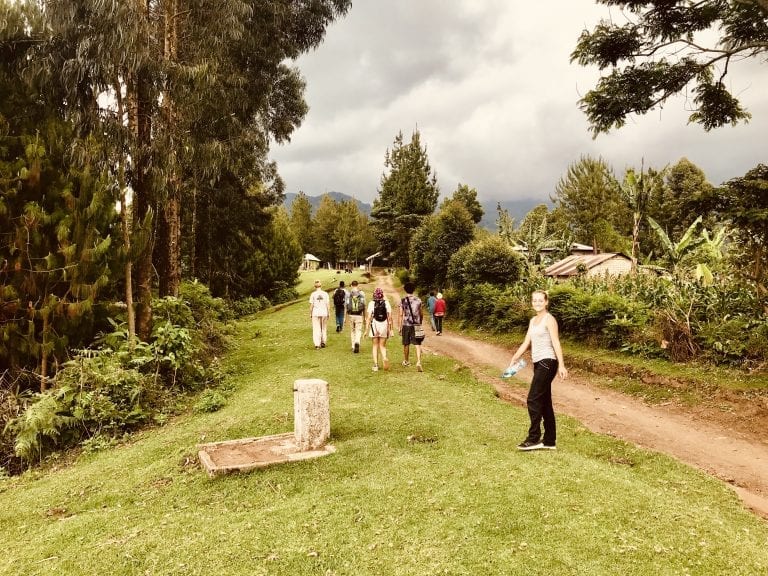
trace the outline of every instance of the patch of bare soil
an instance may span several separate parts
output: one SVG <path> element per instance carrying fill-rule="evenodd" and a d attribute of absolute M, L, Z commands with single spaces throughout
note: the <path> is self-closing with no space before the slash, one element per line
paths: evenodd
<path fill-rule="evenodd" d="M 608 389 L 598 387 L 590 380 L 588 372 L 568 366 L 571 374 L 567 380 L 556 379 L 553 385 L 553 396 L 556 412 L 575 417 L 591 431 L 610 435 L 648 449 L 668 454 L 687 464 L 698 468 L 728 483 L 738 494 L 746 506 L 762 517 L 768 518 L 768 410 L 765 397 L 751 398 L 724 394 L 712 401 L 692 407 L 671 403 L 664 405 L 650 405 L 639 399 Z M 428 329 L 424 347 L 427 352 L 453 358 L 470 368 L 479 379 L 493 385 L 502 400 L 524 406 L 532 372 L 530 366 L 520 372 L 512 382 L 487 377 L 481 369 L 494 366 L 501 375 L 514 351 L 477 341 L 449 331 L 437 336 Z M 378 282 L 394 296 L 400 298 L 388 279 L 378 278 Z"/>

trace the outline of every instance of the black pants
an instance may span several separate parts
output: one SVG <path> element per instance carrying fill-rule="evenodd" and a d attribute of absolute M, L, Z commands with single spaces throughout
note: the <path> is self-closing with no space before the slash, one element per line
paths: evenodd
<path fill-rule="evenodd" d="M 443 316 L 434 316 L 434 318 L 436 325 L 436 331 L 438 332 L 442 332 L 443 322 Z"/>
<path fill-rule="evenodd" d="M 527 399 L 527 406 L 531 423 L 528 433 L 527 440 L 533 442 L 539 442 L 541 435 L 541 424 L 543 419 L 544 427 L 543 443 L 547 445 L 556 445 L 556 422 L 552 403 L 551 384 L 558 371 L 558 361 L 554 359 L 544 359 L 533 364 L 534 373 Z"/>

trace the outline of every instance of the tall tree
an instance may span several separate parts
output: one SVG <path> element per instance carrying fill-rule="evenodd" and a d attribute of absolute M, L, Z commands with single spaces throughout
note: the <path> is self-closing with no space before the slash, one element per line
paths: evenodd
<path fill-rule="evenodd" d="M 768 51 L 768 0 L 703 0 L 694 2 L 672 1 L 596 0 L 600 3 L 621 8 L 628 21 L 624 23 L 602 20 L 592 31 L 584 30 L 570 59 L 584 66 L 595 65 L 601 70 L 611 69 L 609 74 L 600 78 L 595 89 L 588 91 L 580 103 L 588 118 L 594 135 L 624 126 L 628 115 L 645 113 L 665 103 L 670 97 L 687 90 L 694 96 L 687 104 L 693 110 L 688 120 L 701 124 L 706 130 L 749 120 L 750 116 L 724 82 L 731 63 L 744 58 L 759 58 Z"/>
<path fill-rule="evenodd" d="M 714 187 L 709 183 L 703 170 L 685 158 L 681 158 L 679 161 L 665 170 L 665 184 L 661 191 L 661 198 L 649 213 L 667 232 L 672 238 L 681 236 L 687 229 L 696 217 L 702 216 L 705 227 L 710 227 L 714 224 L 711 214 L 699 211 L 702 202 L 712 194 Z"/>
<path fill-rule="evenodd" d="M 27 47 L 29 68 L 40 71 L 34 78 L 44 78 L 45 89 L 60 90 L 62 112 L 76 124 L 79 135 L 107 135 L 116 146 L 125 142 L 126 173 L 133 192 L 134 229 L 155 213 L 156 219 L 135 265 L 139 304 L 136 329 L 145 336 L 150 330 L 153 270 L 158 273 L 161 293 L 176 293 L 183 268 L 181 230 L 185 210 L 196 207 L 193 199 L 201 188 L 219 189 L 218 182 L 238 183 L 242 194 L 258 186 L 278 204 L 282 189 L 274 164 L 267 161 L 270 141 L 286 141 L 305 115 L 304 84 L 298 71 L 285 63 L 322 42 L 327 25 L 349 8 L 350 0 L 320 0 L 310 3 L 282 0 L 261 3 L 254 0 L 161 0 L 47 2 L 27 0 L 25 7 L 40 6 L 47 23 Z M 112 101 L 125 97 L 125 111 L 118 112 L 100 96 L 112 94 Z M 116 133 L 127 129 L 127 138 L 114 138 Z"/>
<path fill-rule="evenodd" d="M 628 213 L 620 198 L 619 185 L 607 163 L 601 158 L 596 159 L 585 155 L 577 162 L 571 164 L 567 172 L 556 185 L 556 194 L 552 199 L 565 214 L 576 237 L 583 242 L 589 242 L 596 251 L 613 250 L 620 250 L 622 230 L 627 228 Z"/>
<path fill-rule="evenodd" d="M 310 253 L 314 250 L 312 236 L 312 207 L 305 193 L 300 191 L 298 195 L 294 200 L 291 206 L 290 219 L 291 226 L 299 241 L 304 253 Z"/>
<path fill-rule="evenodd" d="M 312 229 L 313 231 L 313 242 L 314 250 L 313 254 L 322 260 L 331 263 L 335 266 L 339 256 L 337 249 L 336 238 L 340 207 L 338 202 L 333 199 L 329 194 L 325 193 L 322 197 L 313 219 Z"/>
<path fill-rule="evenodd" d="M 409 143 L 405 144 L 401 131 L 395 138 L 392 149 L 385 153 L 385 172 L 382 176 L 379 197 L 374 200 L 371 216 L 374 221 L 374 231 L 382 250 L 390 259 L 391 263 L 402 266 L 409 266 L 408 252 L 411 233 L 420 225 L 422 218 L 433 213 L 437 205 L 439 189 L 428 159 L 426 146 L 421 147 L 420 134 L 418 130 L 413 133 Z"/>
<path fill-rule="evenodd" d="M 410 259 L 418 285 L 424 287 L 440 287 L 446 285 L 449 262 L 452 255 L 474 239 L 476 227 L 471 215 L 462 202 L 458 200 L 453 200 L 444 204 L 436 215 L 428 216 L 414 233 L 410 243 Z"/>
<path fill-rule="evenodd" d="M 766 279 L 768 275 L 768 166 L 760 164 L 741 177 L 732 179 L 721 189 L 717 199 L 721 214 L 735 226 L 738 243 L 745 250 L 745 265 L 742 269 L 756 284 L 759 295 L 766 301 L 768 294 Z"/>
<path fill-rule="evenodd" d="M 475 188 L 471 188 L 466 184 L 462 184 L 460 183 L 450 199 L 444 200 L 444 205 L 453 200 L 458 200 L 465 206 L 472 217 L 473 221 L 477 224 L 482 220 L 484 213 L 482 206 L 477 198 L 477 191 Z"/>

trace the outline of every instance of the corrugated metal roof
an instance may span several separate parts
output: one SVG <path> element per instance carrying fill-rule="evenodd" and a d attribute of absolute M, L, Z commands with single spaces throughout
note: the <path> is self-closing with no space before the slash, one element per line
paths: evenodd
<path fill-rule="evenodd" d="M 602 253 L 600 254 L 590 255 L 578 254 L 569 256 L 551 265 L 545 269 L 544 274 L 548 276 L 564 277 L 578 274 L 578 266 L 583 265 L 589 270 L 607 261 L 617 257 L 623 259 L 629 259 L 621 253 Z"/>

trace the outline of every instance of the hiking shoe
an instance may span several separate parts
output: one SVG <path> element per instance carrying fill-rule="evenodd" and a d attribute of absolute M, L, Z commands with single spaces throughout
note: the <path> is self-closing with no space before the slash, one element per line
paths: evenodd
<path fill-rule="evenodd" d="M 524 451 L 528 451 L 542 449 L 544 448 L 544 444 L 540 442 L 534 442 L 529 440 L 525 440 L 517 446 L 518 450 Z"/>
<path fill-rule="evenodd" d="M 321 344 L 321 348 L 325 348 L 326 346 L 325 342 L 322 342 Z"/>
<path fill-rule="evenodd" d="M 377 372 L 379 369 L 377 365 L 375 365 L 372 367 L 372 371 L 374 372 Z"/>
<path fill-rule="evenodd" d="M 419 372 L 423 372 L 423 369 L 421 364 L 419 363 L 417 363 L 416 367 L 418 371 Z"/>
<path fill-rule="evenodd" d="M 403 366 L 406 367 L 410 366 L 410 362 L 404 360 L 402 363 Z"/>
<path fill-rule="evenodd" d="M 556 445 L 552 444 L 542 444 L 542 448 L 545 449 L 552 450 L 556 450 Z"/>
<path fill-rule="evenodd" d="M 384 370 L 389 370 L 390 366 L 389 360 L 388 359 L 384 359 L 383 362 L 383 366 Z"/>
<path fill-rule="evenodd" d="M 359 353 L 359 343 L 355 343 L 353 351 L 355 353 Z"/>

